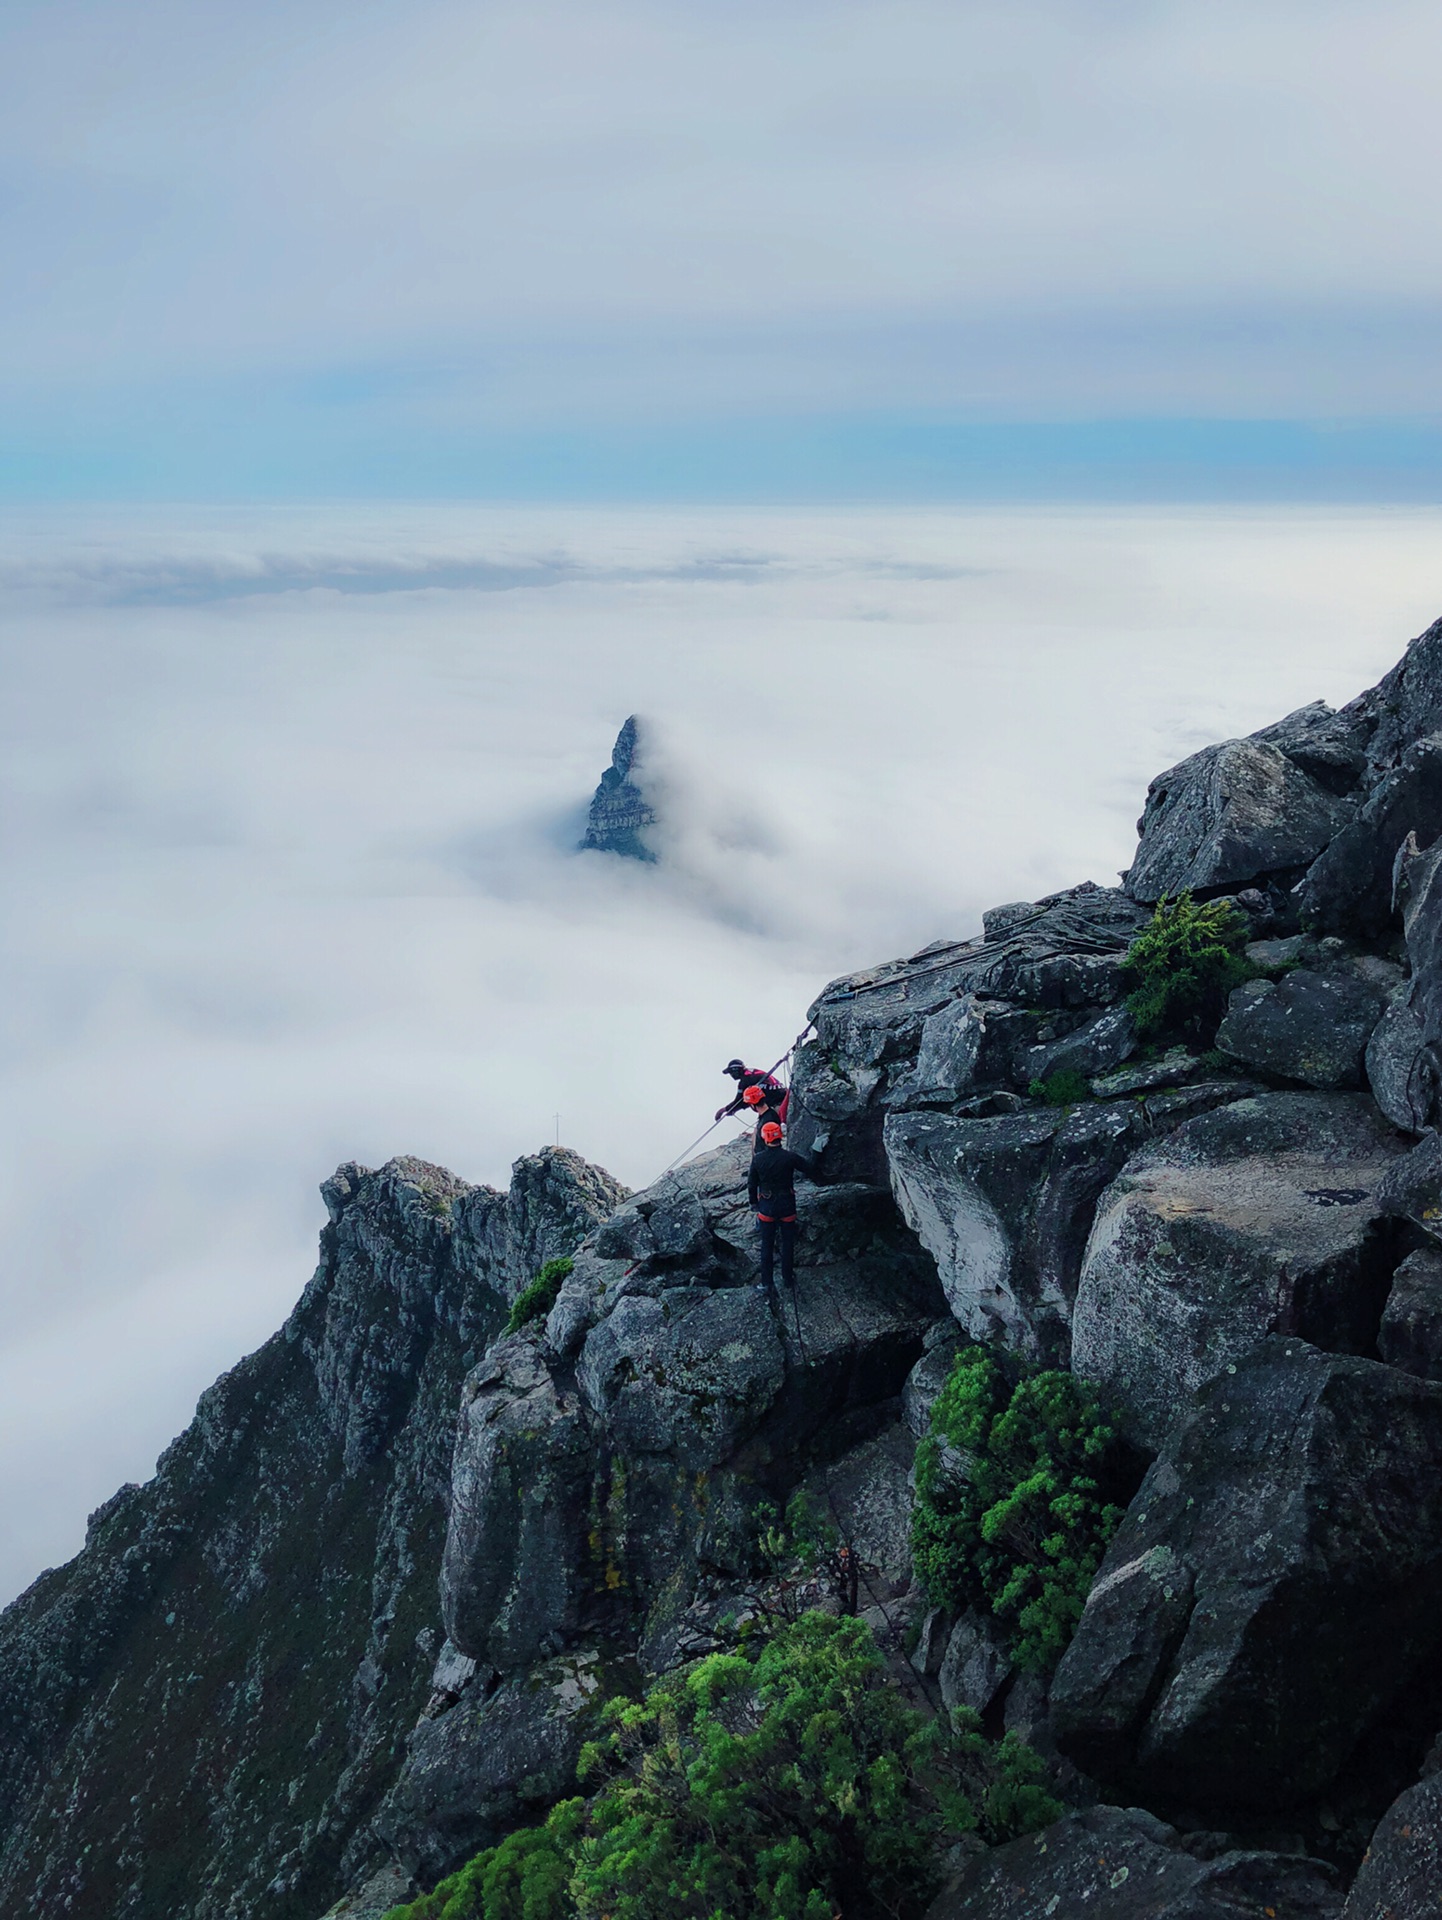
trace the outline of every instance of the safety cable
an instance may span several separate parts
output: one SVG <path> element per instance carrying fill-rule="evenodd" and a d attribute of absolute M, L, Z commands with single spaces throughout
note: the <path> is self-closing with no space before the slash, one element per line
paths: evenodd
<path fill-rule="evenodd" d="M 673 1159 L 656 1178 L 657 1182 L 690 1157 L 710 1135 L 729 1116 L 723 1113 L 694 1141 Z M 811 1031 L 814 1023 L 809 1022 L 767 1072 L 773 1076 L 792 1056 Z"/>

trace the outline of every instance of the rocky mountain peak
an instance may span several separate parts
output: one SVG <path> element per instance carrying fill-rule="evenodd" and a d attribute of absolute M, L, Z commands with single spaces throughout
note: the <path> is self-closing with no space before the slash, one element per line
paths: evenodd
<path fill-rule="evenodd" d="M 645 830 L 656 824 L 657 816 L 644 788 L 641 769 L 643 734 L 639 719 L 633 714 L 622 725 L 613 748 L 611 765 L 603 772 L 590 806 L 586 831 L 580 849 L 602 851 L 650 862 L 658 858 L 645 839 Z"/>

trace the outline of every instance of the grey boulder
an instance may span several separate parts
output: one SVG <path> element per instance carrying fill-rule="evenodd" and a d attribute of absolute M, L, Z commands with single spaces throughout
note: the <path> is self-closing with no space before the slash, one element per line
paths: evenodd
<path fill-rule="evenodd" d="M 1182 1836 L 1142 1809 L 1099 1806 L 1071 1814 L 1049 1827 L 975 1856 L 929 1909 L 925 1920 L 1102 1920 L 1238 1920 L 1239 1915 L 1266 1915 L 1278 1920 L 1335 1920 L 1343 1908 L 1334 1873 L 1325 1865 L 1300 1855 L 1229 1850 L 1209 1859 L 1190 1853 Z"/>
<path fill-rule="evenodd" d="M 1273 1330 L 1293 1330 L 1320 1345 L 1344 1351 L 1370 1350 L 1395 1259 L 1390 1238 L 1380 1227 L 1377 1191 L 1400 1146 L 1362 1095 L 1277 1093 L 1241 1100 L 1194 1119 L 1134 1154 L 1099 1204 L 1082 1264 L 1073 1318 L 1072 1363 L 1077 1372 L 1105 1392 L 1130 1438 L 1153 1449 L 1162 1443 L 1194 1391 Z"/>
<path fill-rule="evenodd" d="M 665 1289 L 658 1297 L 628 1296 L 588 1335 L 577 1368 L 577 1384 L 614 1444 L 626 1454 L 669 1453 L 685 1469 L 702 1470 L 723 1461 L 757 1426 L 779 1392 L 785 1373 L 784 1353 L 768 1298 L 757 1289 L 683 1286 Z"/>
<path fill-rule="evenodd" d="M 972 1610 L 962 1615 L 951 1631 L 937 1677 L 943 1705 L 948 1711 L 962 1706 L 983 1715 L 1003 1688 L 1011 1672 L 1011 1661 L 1003 1639 L 993 1621 Z"/>
<path fill-rule="evenodd" d="M 1433 1773 L 1402 1794 L 1380 1821 L 1344 1907 L 1344 1920 L 1435 1920 L 1442 1907 L 1442 1774 Z"/>
<path fill-rule="evenodd" d="M 1378 1350 L 1386 1363 L 1429 1380 L 1442 1380 L 1442 1253 L 1431 1247 L 1411 1252 L 1398 1266 L 1383 1313 L 1378 1338 Z"/>
<path fill-rule="evenodd" d="M 430 1884 L 542 1812 L 574 1787 L 576 1761 L 605 1691 L 597 1656 L 586 1652 L 544 1662 L 487 1694 L 473 1683 L 445 1713 L 421 1721 L 412 1736 L 404 1767 L 373 1822 L 374 1832 L 410 1873 Z"/>
<path fill-rule="evenodd" d="M 1381 1015 L 1385 988 L 1350 970 L 1325 973 L 1300 967 L 1275 982 L 1256 978 L 1233 991 L 1215 1041 L 1219 1049 L 1242 1063 L 1280 1077 L 1324 1089 L 1353 1089 L 1363 1085 L 1365 1047 Z"/>
<path fill-rule="evenodd" d="M 1188 889 L 1196 892 L 1246 885 L 1266 875 L 1302 867 L 1312 862 L 1350 817 L 1352 805 L 1317 783 L 1278 747 L 1260 740 L 1235 740 L 1203 749 L 1152 781 L 1139 827 L 1140 843 L 1124 884 L 1129 897 L 1146 905 Z"/>
<path fill-rule="evenodd" d="M 1410 831 L 1425 845 L 1442 833 L 1442 734 L 1435 733 L 1410 745 L 1400 764 L 1380 780 L 1353 821 L 1348 823 L 1312 864 L 1296 892 L 1302 925 L 1323 932 L 1356 932 L 1369 939 L 1379 938 L 1392 920 L 1392 869 L 1399 850 Z"/>
<path fill-rule="evenodd" d="M 1394 991 L 1368 1041 L 1364 1060 L 1368 1086 L 1380 1110 L 1393 1125 L 1408 1132 L 1420 1132 L 1427 1123 L 1435 1101 L 1435 1076 L 1424 1050 L 1425 1031 L 1422 1016 L 1412 1002 L 1412 983 Z"/>
<path fill-rule="evenodd" d="M 935 1261 L 952 1315 L 972 1338 L 1035 1358 L 1064 1358 L 1078 1270 L 1095 1201 L 1145 1131 L 1145 1118 L 1135 1103 L 1113 1106 L 1084 1106 L 1069 1112 L 1049 1109 L 987 1119 L 909 1112 L 889 1116 L 884 1135 L 894 1194 L 903 1216 Z"/>
<path fill-rule="evenodd" d="M 1305 1804 L 1332 1782 L 1365 1732 L 1396 1709 L 1397 1696 L 1442 1646 L 1442 1388 L 1371 1361 L 1323 1354 L 1296 1339 L 1272 1338 L 1203 1389 L 1144 1482 L 1109 1548 L 1051 1690 L 1051 1714 L 1058 1745 L 1083 1770 L 1157 1802 L 1248 1814 Z"/>

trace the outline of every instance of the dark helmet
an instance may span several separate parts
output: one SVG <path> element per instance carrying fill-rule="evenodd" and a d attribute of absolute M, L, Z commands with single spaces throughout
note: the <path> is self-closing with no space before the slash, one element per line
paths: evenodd
<path fill-rule="evenodd" d="M 738 1058 L 734 1058 L 727 1063 L 723 1071 L 733 1077 L 738 1077 L 746 1071 L 745 1063 Z"/>

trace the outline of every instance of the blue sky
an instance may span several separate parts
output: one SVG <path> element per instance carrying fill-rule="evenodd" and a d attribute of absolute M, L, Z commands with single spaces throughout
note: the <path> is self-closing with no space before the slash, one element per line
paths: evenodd
<path fill-rule="evenodd" d="M 1411 0 L 1221 0 L 1204 8 L 1161 0 L 897 0 L 896 4 L 498 0 L 484 8 L 426 0 L 264 0 L 242 9 L 213 0 L 10 0 L 0 28 L 0 496 L 19 499 L 431 497 L 744 500 L 1071 497 L 1442 498 L 1442 254 L 1433 133 L 1442 12 Z"/>

